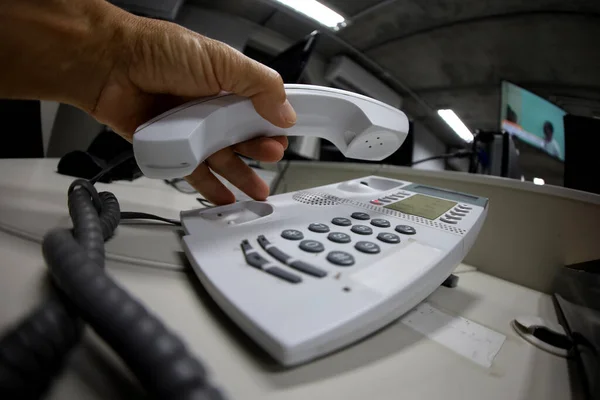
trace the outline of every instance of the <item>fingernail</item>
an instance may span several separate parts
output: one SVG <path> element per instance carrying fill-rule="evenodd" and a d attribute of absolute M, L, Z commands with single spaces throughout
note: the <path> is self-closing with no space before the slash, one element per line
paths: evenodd
<path fill-rule="evenodd" d="M 295 124 L 297 116 L 295 111 L 287 99 L 280 107 L 280 114 L 283 120 L 289 124 Z"/>

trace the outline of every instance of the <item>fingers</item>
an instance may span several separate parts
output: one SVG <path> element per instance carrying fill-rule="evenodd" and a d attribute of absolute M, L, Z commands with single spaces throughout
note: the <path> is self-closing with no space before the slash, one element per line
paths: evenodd
<path fill-rule="evenodd" d="M 276 162 L 282 159 L 286 148 L 287 148 L 288 142 L 286 137 L 260 137 L 239 143 L 233 146 L 233 150 L 237 153 L 257 161 L 268 162 Z"/>
<path fill-rule="evenodd" d="M 231 148 L 226 148 L 217 152 L 206 160 L 211 169 L 213 170 L 249 196 L 256 200 L 263 200 L 267 198 L 269 194 L 269 188 L 263 180 L 242 160 L 237 156 Z"/>
<path fill-rule="evenodd" d="M 276 126 L 286 128 L 294 125 L 296 121 L 296 113 L 288 101 L 281 76 L 274 70 L 246 56 L 234 49 L 218 41 L 212 48 L 214 53 L 211 58 L 214 73 L 222 89 L 251 99 L 258 114 Z"/>
<path fill-rule="evenodd" d="M 214 204 L 218 205 L 229 204 L 235 202 L 235 197 L 231 191 L 214 175 L 212 171 L 226 179 L 242 191 L 255 200 L 265 200 L 269 194 L 269 188 L 265 182 L 245 163 L 235 154 L 232 148 L 226 148 L 214 154 L 208 158 L 206 162 L 199 165 L 193 173 L 185 178 L 194 188 L 208 200 Z M 276 141 L 274 145 L 281 146 Z"/>
<path fill-rule="evenodd" d="M 186 177 L 186 179 L 202 196 L 215 205 L 220 205 L 233 203 L 235 201 L 235 197 L 231 191 L 225 187 L 217 177 L 213 174 L 205 163 L 201 163 L 192 174 Z"/>

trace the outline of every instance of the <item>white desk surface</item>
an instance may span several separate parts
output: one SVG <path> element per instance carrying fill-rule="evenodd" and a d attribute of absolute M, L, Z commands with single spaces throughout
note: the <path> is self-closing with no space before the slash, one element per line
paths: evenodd
<path fill-rule="evenodd" d="M 409 399 L 573 399 L 566 361 L 532 347 L 511 330 L 510 321 L 517 315 L 536 315 L 555 320 L 553 306 L 549 296 L 472 270 L 460 273 L 459 287 L 452 289 L 440 287 L 427 300 L 441 310 L 474 321 L 507 336 L 506 340 L 490 368 L 479 366 L 400 323 L 394 323 L 359 343 L 316 361 L 291 369 L 283 369 L 275 365 L 218 310 L 181 259 L 171 255 L 155 264 L 134 261 L 140 254 L 139 243 L 134 245 L 133 256 L 129 258 L 127 242 L 137 235 L 144 238 L 149 253 L 178 253 L 176 231 L 167 227 L 137 226 L 120 229 L 108 251 L 121 256 L 110 257 L 107 266 L 109 273 L 182 337 L 206 365 L 215 383 L 224 388 L 229 399 Z M 54 173 L 56 160 L 1 160 L 0 165 L 0 250 L 2 260 L 0 270 L 0 330 L 5 328 L 44 298 L 45 270 L 38 240 L 45 227 L 36 228 L 30 223 L 21 229 L 15 216 L 33 212 L 40 224 L 66 222 L 66 190 L 72 179 Z M 135 397 L 135 390 L 127 375 L 115 358 L 91 332 L 73 355 L 65 373 L 51 392 L 50 399 L 129 399 Z M 127 210 L 142 210 L 176 218 L 179 210 L 198 206 L 194 196 L 179 193 L 160 182 L 141 179 L 134 182 L 98 186 L 110 188 Z"/>

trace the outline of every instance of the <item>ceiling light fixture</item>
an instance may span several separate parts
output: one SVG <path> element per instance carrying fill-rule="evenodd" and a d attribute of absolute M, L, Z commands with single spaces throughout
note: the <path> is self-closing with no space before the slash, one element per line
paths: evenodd
<path fill-rule="evenodd" d="M 544 185 L 545 183 L 544 179 L 535 177 L 533 179 L 533 183 L 536 185 Z"/>
<path fill-rule="evenodd" d="M 467 127 L 454 112 L 453 110 L 449 109 L 441 109 L 437 111 L 439 116 L 453 129 L 456 134 L 464 140 L 469 143 L 473 141 L 474 137 L 471 131 Z"/>
<path fill-rule="evenodd" d="M 293 9 L 298 12 L 303 14 L 311 18 L 324 25 L 337 30 L 345 26 L 345 18 L 325 5 L 315 0 L 274 0 Z"/>

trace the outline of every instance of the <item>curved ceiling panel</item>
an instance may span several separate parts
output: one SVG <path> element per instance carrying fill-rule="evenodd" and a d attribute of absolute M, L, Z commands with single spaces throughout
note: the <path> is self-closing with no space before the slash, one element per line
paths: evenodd
<path fill-rule="evenodd" d="M 422 31 L 479 19 L 486 19 L 525 13 L 546 12 L 570 12 L 600 14 L 600 1 L 596 0 L 504 0 L 500 1 L 496 0 L 398 0 L 382 7 L 372 14 L 368 14 L 351 24 L 339 33 L 340 36 L 362 50 L 380 46 L 388 42 Z"/>
<path fill-rule="evenodd" d="M 329 6 L 334 10 L 340 13 L 345 17 L 352 17 L 382 2 L 384 0 L 321 0 L 321 2 Z"/>
<path fill-rule="evenodd" d="M 595 17 L 560 15 L 526 15 L 515 18 L 456 25 L 409 37 L 371 50 L 367 54 L 415 90 L 498 83 L 502 78 L 519 82 L 547 82 L 577 86 L 600 88 L 600 57 L 597 40 L 600 36 L 600 18 Z"/>

